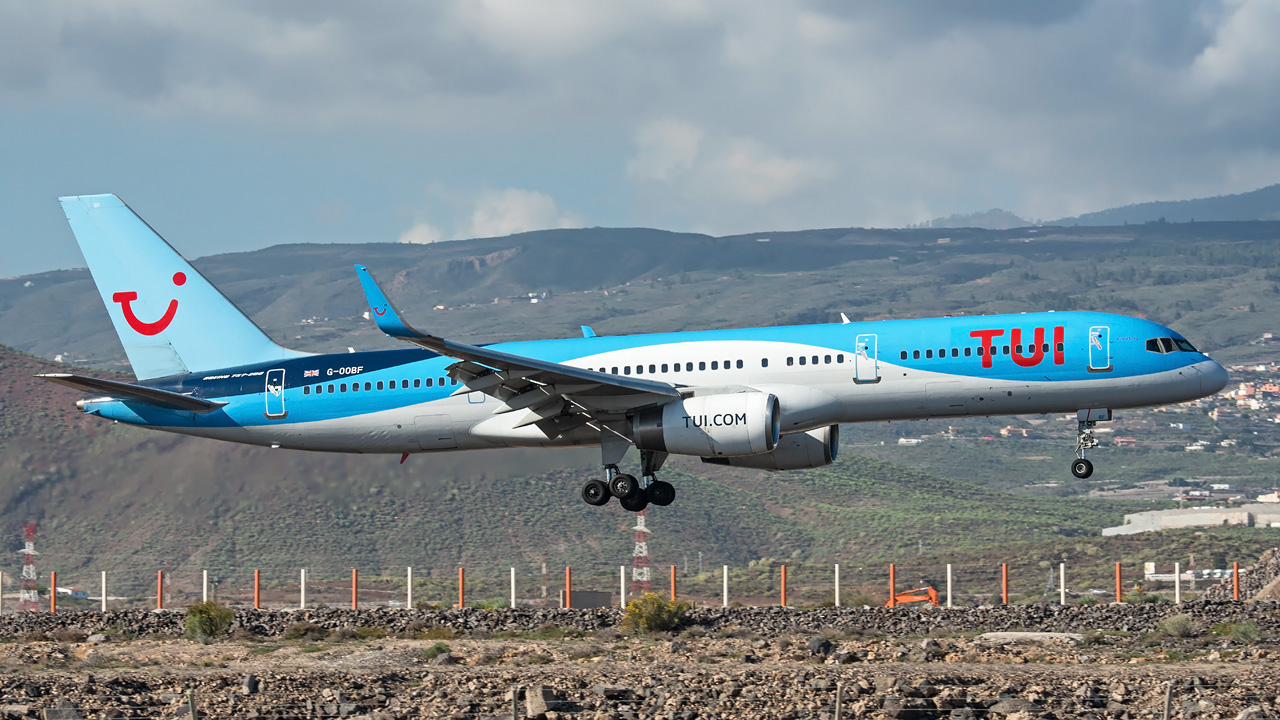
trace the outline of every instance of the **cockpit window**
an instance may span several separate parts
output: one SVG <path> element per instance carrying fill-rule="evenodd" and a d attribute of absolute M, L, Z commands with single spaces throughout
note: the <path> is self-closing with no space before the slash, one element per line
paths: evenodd
<path fill-rule="evenodd" d="M 1187 352 L 1198 352 L 1193 345 L 1184 339 L 1164 337 L 1165 338 L 1153 338 L 1146 341 L 1145 345 L 1147 351 L 1163 354 L 1180 351 Z"/>

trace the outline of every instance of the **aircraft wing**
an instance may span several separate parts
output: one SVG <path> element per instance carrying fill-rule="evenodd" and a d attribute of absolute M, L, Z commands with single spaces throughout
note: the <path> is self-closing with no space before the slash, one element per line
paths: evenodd
<path fill-rule="evenodd" d="M 537 423 L 551 438 L 577 425 L 603 423 L 621 418 L 628 410 L 678 399 L 682 394 L 674 385 L 647 379 L 616 375 L 508 353 L 449 340 L 417 331 L 405 321 L 364 266 L 356 265 L 356 270 L 377 325 L 385 334 L 460 361 L 449 368 L 450 375 L 464 384 L 469 390 L 483 392 L 503 402 L 497 412 L 526 411 L 526 416 L 516 427 Z"/>
<path fill-rule="evenodd" d="M 136 402 L 168 409 L 199 413 L 210 413 L 228 403 L 206 400 L 178 393 L 121 382 L 64 373 L 47 373 L 36 376 L 52 382 L 84 391 L 101 393 L 115 399 L 128 402 Z"/>

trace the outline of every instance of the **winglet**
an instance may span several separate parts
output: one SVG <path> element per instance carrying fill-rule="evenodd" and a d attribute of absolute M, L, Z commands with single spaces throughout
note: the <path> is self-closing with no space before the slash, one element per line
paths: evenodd
<path fill-rule="evenodd" d="M 356 264 L 355 268 L 370 308 L 372 316 L 379 329 L 388 335 L 397 338 L 418 337 L 422 335 L 403 320 L 394 306 L 373 278 L 365 266 Z"/>
<path fill-rule="evenodd" d="M 842 322 L 842 324 L 848 324 L 851 322 L 850 320 L 845 313 L 841 312 L 840 315 Z"/>
<path fill-rule="evenodd" d="M 581 327 L 582 334 L 584 338 L 593 338 L 597 336 L 593 329 L 589 326 L 583 324 Z"/>

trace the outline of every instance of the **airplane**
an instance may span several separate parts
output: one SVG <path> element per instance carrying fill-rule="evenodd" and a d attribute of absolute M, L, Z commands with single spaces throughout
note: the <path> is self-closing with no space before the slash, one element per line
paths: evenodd
<path fill-rule="evenodd" d="M 89 393 L 75 404 L 84 413 L 141 427 L 246 444 L 311 451 L 401 454 L 495 448 L 599 446 L 604 473 L 581 486 L 582 500 L 598 507 L 616 497 L 627 512 L 672 503 L 676 488 L 656 476 L 670 454 L 693 456 L 711 464 L 781 471 L 821 467 L 837 460 L 841 424 L 969 416 L 1076 413 L 1077 431 L 1073 476 L 1087 479 L 1094 468 L 1086 453 L 1099 445 L 1093 431 L 1116 410 L 1178 403 L 1212 395 L 1227 385 L 1227 371 L 1177 332 L 1147 319 L 1097 312 L 1048 312 L 837 323 L 600 337 L 584 325 L 581 337 L 484 345 L 465 344 L 414 329 L 363 265 L 354 267 L 377 327 L 409 348 L 322 355 L 280 347 L 115 195 L 107 194 L 59 198 L 136 376 L 135 384 L 60 372 L 39 376 Z M 620 464 L 632 446 L 640 451 L 640 478 L 621 471 Z"/>

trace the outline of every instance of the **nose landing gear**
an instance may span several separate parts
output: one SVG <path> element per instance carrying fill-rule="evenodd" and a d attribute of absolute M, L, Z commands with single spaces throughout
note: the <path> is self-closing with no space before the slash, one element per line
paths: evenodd
<path fill-rule="evenodd" d="M 1087 450 L 1098 447 L 1099 443 L 1094 433 L 1094 428 L 1099 421 L 1106 421 L 1111 419 L 1110 409 L 1083 409 L 1077 411 L 1077 436 L 1076 459 L 1072 462 L 1071 471 L 1076 478 L 1083 479 L 1090 477 L 1093 471 L 1093 465 L 1085 456 Z"/>

